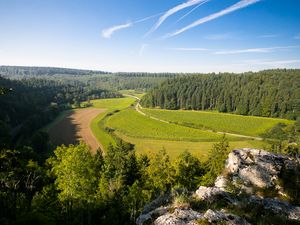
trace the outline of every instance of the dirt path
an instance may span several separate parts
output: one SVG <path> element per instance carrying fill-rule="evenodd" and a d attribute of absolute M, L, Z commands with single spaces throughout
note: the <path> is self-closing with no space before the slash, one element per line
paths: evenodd
<path fill-rule="evenodd" d="M 49 129 L 50 140 L 54 143 L 59 145 L 63 144 L 67 145 L 71 144 L 75 144 L 82 140 L 86 143 L 91 147 L 93 154 L 99 148 L 103 149 L 103 146 L 98 141 L 92 132 L 90 128 L 91 121 L 99 114 L 105 111 L 105 109 L 87 108 L 85 109 L 79 109 L 71 112 L 67 114 L 64 118 Z"/>
<path fill-rule="evenodd" d="M 142 115 L 158 121 L 166 123 L 170 123 L 170 121 L 162 120 L 158 118 L 151 116 L 146 115 L 145 113 L 141 111 L 142 107 L 140 104 L 140 98 L 139 98 L 136 96 L 126 94 L 122 94 L 125 96 L 134 98 L 138 100 L 137 104 L 135 106 L 135 110 Z M 255 140 L 262 141 L 263 139 L 259 137 L 250 136 L 237 134 L 225 132 L 215 132 L 211 130 L 207 130 L 205 131 L 212 132 L 220 134 L 224 134 L 237 137 L 246 138 Z"/>

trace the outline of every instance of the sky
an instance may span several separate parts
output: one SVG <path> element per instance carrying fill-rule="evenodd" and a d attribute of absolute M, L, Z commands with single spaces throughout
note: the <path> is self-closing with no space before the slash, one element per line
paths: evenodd
<path fill-rule="evenodd" d="M 114 72 L 242 72 L 278 68 L 300 68 L 300 0 L 294 0 L 0 0 L 0 65 L 39 66 L 47 66 L 71 68 L 100 70 Z"/>

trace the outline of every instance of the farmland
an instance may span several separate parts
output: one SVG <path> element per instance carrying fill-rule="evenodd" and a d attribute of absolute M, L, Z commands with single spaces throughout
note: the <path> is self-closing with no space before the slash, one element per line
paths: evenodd
<path fill-rule="evenodd" d="M 204 111 L 190 111 L 176 110 L 178 111 L 170 110 L 146 109 L 141 110 L 148 115 L 164 120 L 179 124 L 184 126 L 197 128 L 202 129 L 206 129 L 225 132 L 229 132 L 243 135 L 258 136 L 274 126 L 279 123 L 290 124 L 294 122 L 292 121 L 282 119 L 268 118 L 249 116 L 244 116 L 238 115 Z"/>
<path fill-rule="evenodd" d="M 106 126 L 114 129 L 119 132 L 131 137 L 140 138 L 148 138 L 165 140 L 188 141 L 215 141 L 221 138 L 222 135 L 198 129 L 181 126 L 180 125 L 164 123 L 147 117 L 140 114 L 133 109 L 128 109 L 122 111 L 111 117 L 107 121 Z M 231 137 L 227 137 L 231 140 L 238 140 L 241 138 Z"/>
<path fill-rule="evenodd" d="M 100 147 L 100 144 L 95 137 L 91 131 L 90 126 L 91 120 L 96 116 L 104 112 L 104 109 L 89 108 L 84 109 L 72 110 L 64 112 L 59 118 L 58 116 L 57 120 L 52 124 L 45 129 L 48 131 L 50 139 L 53 143 L 58 145 L 65 144 L 75 144 L 82 140 L 88 144 L 91 148 L 93 152 Z"/>
<path fill-rule="evenodd" d="M 228 132 L 232 133 L 252 136 L 256 137 L 278 123 L 284 123 L 289 124 L 293 122 L 287 120 L 257 117 L 243 116 L 213 112 L 201 111 L 175 111 L 143 108 L 142 110 L 146 115 L 139 114 L 133 107 L 137 100 L 132 97 L 126 97 L 122 98 L 100 99 L 91 101 L 91 107 L 102 111 L 92 117 L 90 124 L 90 128 L 95 138 L 100 144 L 103 149 L 107 150 L 109 144 L 115 145 L 116 141 L 115 136 L 135 145 L 135 148 L 138 154 L 146 154 L 150 155 L 164 148 L 171 157 L 175 158 L 186 149 L 194 155 L 204 160 L 213 144 L 221 140 L 222 136 L 219 132 Z M 230 143 L 230 148 L 249 147 L 263 148 L 265 144 L 264 142 L 231 135 L 226 135 Z M 121 91 L 122 94 L 139 97 L 143 96 L 143 93 L 132 90 Z M 68 118 L 68 114 L 64 113 L 58 119 Z M 164 121 L 169 121 L 169 123 L 163 122 Z"/>
<path fill-rule="evenodd" d="M 124 140 L 131 143 L 135 145 L 135 149 L 137 150 L 137 154 L 142 154 L 153 155 L 157 153 L 162 149 L 165 149 L 167 153 L 171 159 L 176 159 L 182 152 L 186 150 L 201 160 L 205 161 L 210 150 L 215 142 L 202 142 L 176 141 L 165 140 L 151 139 L 146 138 L 140 139 L 142 138 L 137 138 L 129 137 L 121 133 L 117 132 L 117 135 Z M 231 141 L 229 147 L 230 149 L 247 147 L 250 148 L 264 148 L 266 144 L 262 141 L 248 140 L 240 141 Z"/>
<path fill-rule="evenodd" d="M 114 144 L 114 139 L 108 133 L 103 130 L 103 126 L 101 126 L 101 121 L 105 118 L 107 114 L 111 113 L 116 110 L 120 110 L 124 109 L 128 107 L 135 102 L 135 99 L 131 98 L 126 98 L 105 99 L 94 100 L 92 101 L 91 102 L 94 108 L 106 109 L 105 112 L 100 114 L 91 121 L 91 129 L 93 133 L 97 139 L 102 145 L 104 149 L 107 149 L 110 143 Z"/>

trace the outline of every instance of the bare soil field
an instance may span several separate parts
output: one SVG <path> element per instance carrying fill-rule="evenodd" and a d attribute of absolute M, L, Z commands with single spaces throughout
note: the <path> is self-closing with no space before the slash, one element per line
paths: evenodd
<path fill-rule="evenodd" d="M 49 130 L 49 134 L 51 142 L 58 145 L 64 144 L 67 145 L 71 144 L 75 144 L 81 141 L 81 140 L 88 144 L 91 148 L 94 153 L 99 147 L 102 149 L 104 148 L 101 145 L 97 140 L 93 134 L 90 128 L 90 123 L 96 116 L 105 111 L 105 109 L 89 108 L 84 109 L 80 109 L 72 111 L 66 114 L 64 118 L 63 118 L 52 126 Z"/>

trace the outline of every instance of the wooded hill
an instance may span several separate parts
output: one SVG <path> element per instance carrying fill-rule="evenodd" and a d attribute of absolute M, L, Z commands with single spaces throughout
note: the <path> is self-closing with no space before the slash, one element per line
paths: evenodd
<path fill-rule="evenodd" d="M 74 69 L 65 68 L 47 67 L 37 67 L 17 66 L 0 66 L 0 72 L 2 75 L 9 76 L 13 76 L 17 75 L 22 76 L 51 76 L 59 74 L 63 74 L 75 76 L 83 75 L 98 74 L 106 74 L 109 72 L 99 71 L 88 70 Z"/>
<path fill-rule="evenodd" d="M 155 87 L 144 96 L 141 103 L 144 107 L 157 107 L 167 109 L 217 110 L 221 112 L 229 112 L 244 115 L 249 115 L 269 117 L 279 117 L 291 119 L 297 119 L 300 115 L 300 70 L 268 70 L 255 73 L 231 74 L 226 73 L 214 74 L 206 74 L 185 76 L 169 79 L 161 84 L 159 87 Z"/>

